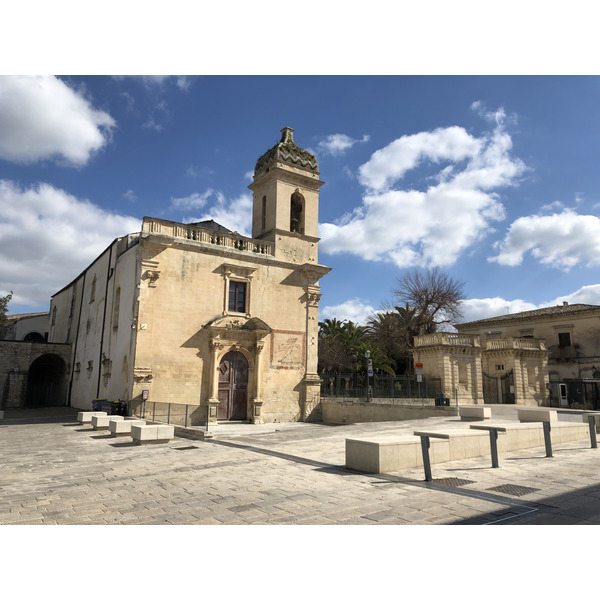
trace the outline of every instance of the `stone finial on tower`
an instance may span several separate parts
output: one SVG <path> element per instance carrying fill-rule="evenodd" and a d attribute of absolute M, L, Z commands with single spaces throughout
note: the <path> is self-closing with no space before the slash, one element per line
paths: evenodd
<path fill-rule="evenodd" d="M 285 143 L 292 142 L 294 141 L 293 136 L 294 129 L 286 126 L 281 131 L 282 135 L 280 143 Z"/>

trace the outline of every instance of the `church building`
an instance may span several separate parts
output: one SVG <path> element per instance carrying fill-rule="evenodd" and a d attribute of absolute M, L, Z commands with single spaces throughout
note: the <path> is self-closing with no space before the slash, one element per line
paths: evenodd
<path fill-rule="evenodd" d="M 316 158 L 293 141 L 293 129 L 284 127 L 280 141 L 257 160 L 251 189 L 253 193 L 252 238 L 244 237 L 212 221 L 186 224 L 145 216 L 140 231 L 116 239 L 75 280 L 53 296 L 50 307 L 49 342 L 71 344 L 71 363 L 66 373 L 67 405 L 90 410 L 94 399 L 123 400 L 133 407 L 156 402 L 175 408 L 185 405 L 188 424 L 215 424 L 219 421 L 284 422 L 315 419 L 320 397 L 320 381 L 317 371 L 319 280 L 331 270 L 318 262 L 318 207 L 321 182 Z"/>

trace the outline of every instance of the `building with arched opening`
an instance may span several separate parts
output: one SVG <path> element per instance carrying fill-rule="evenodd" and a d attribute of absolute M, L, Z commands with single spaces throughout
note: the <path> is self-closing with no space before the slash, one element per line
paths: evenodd
<path fill-rule="evenodd" d="M 71 351 L 66 392 L 70 406 L 91 410 L 93 399 L 123 400 L 133 407 L 152 402 L 167 404 L 175 412 L 184 405 L 191 424 L 222 421 L 277 422 L 317 419 L 321 384 L 317 372 L 319 281 L 330 269 L 318 263 L 318 209 L 320 182 L 317 159 L 294 143 L 293 129 L 285 127 L 279 142 L 258 159 L 250 188 L 253 193 L 252 238 L 244 237 L 212 221 L 186 224 L 145 216 L 141 231 L 118 238 L 75 279 L 51 298 L 48 340 L 53 343 L 70 344 Z"/>

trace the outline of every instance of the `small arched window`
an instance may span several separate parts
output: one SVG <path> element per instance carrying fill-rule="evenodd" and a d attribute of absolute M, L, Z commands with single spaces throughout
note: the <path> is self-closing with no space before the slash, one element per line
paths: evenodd
<path fill-rule="evenodd" d="M 304 233 L 304 198 L 298 189 L 291 195 L 290 216 L 290 232 Z"/>
<path fill-rule="evenodd" d="M 120 302 L 121 290 L 120 286 L 116 288 L 113 307 L 113 316 L 112 323 L 113 329 L 118 329 L 119 320 Z"/>

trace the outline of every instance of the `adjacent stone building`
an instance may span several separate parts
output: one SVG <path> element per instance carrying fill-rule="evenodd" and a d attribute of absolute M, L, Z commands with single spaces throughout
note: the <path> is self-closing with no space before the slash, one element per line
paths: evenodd
<path fill-rule="evenodd" d="M 520 344 L 536 344 L 536 340 L 542 340 L 548 352 L 548 360 L 546 377 L 548 402 L 555 406 L 566 407 L 570 406 L 600 409 L 600 306 L 584 304 L 570 304 L 565 302 L 561 305 L 506 315 L 456 325 L 460 334 L 477 335 L 486 346 L 500 345 L 502 338 L 518 339 Z M 498 362 L 504 365 L 506 371 L 513 368 L 511 362 Z M 486 372 L 494 372 L 491 365 Z M 518 368 L 514 373 L 518 378 Z"/>
<path fill-rule="evenodd" d="M 114 240 L 101 255 L 74 280 L 51 298 L 49 342 L 71 344 L 71 357 L 66 374 L 67 404 L 89 410 L 94 399 L 124 400 L 134 407 L 144 402 L 164 402 L 176 408 L 186 406 L 186 416 L 192 424 L 221 421 L 280 422 L 319 418 L 320 382 L 317 372 L 319 281 L 330 269 L 318 263 L 318 239 L 319 169 L 315 157 L 295 144 L 292 129 L 285 127 L 280 141 L 258 159 L 250 188 L 253 192 L 252 238 L 228 230 L 213 221 L 185 224 L 145 216 L 140 231 Z"/>

